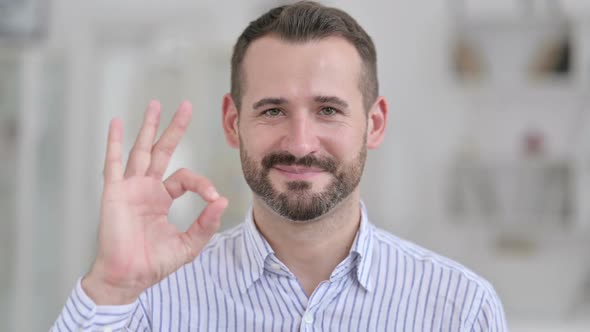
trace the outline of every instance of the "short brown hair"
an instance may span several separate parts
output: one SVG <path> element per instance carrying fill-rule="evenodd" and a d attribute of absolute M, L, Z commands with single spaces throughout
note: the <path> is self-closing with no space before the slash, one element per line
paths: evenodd
<path fill-rule="evenodd" d="M 277 7 L 272 9 L 257 19 L 251 22 L 238 39 L 234 47 L 231 63 L 231 95 L 239 111 L 241 107 L 243 73 L 241 68 L 247 49 L 251 43 L 257 39 L 270 34 L 276 35 L 284 40 L 297 43 L 301 43 L 333 36 L 338 36 L 344 38 L 356 48 L 362 60 L 363 66 L 359 83 L 359 88 L 363 95 L 363 104 L 367 112 L 378 96 L 378 84 L 375 46 L 370 37 L 365 31 L 350 15 L 339 9 L 327 7 L 315 2 L 307 1 L 301 1 L 293 4 Z"/>

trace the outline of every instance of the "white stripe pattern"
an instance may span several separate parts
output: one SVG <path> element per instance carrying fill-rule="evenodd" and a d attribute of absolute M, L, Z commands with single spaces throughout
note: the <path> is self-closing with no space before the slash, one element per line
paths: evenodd
<path fill-rule="evenodd" d="M 123 306 L 96 306 L 84 292 L 78 282 L 51 331 L 508 331 L 502 305 L 492 286 L 486 281 L 461 265 L 375 227 L 368 220 L 365 208 L 361 203 L 362 214 L 361 224 L 348 257 L 336 267 L 329 280 L 322 282 L 308 299 L 296 278 L 282 262 L 276 258 L 271 247 L 258 231 L 249 211 L 244 223 L 228 231 L 216 235 L 195 261 L 186 265 L 156 285 L 145 291 L 135 303 Z"/>

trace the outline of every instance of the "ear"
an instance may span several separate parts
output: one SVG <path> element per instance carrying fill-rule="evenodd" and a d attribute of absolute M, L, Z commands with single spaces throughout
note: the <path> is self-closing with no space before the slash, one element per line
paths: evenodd
<path fill-rule="evenodd" d="M 222 109 L 223 114 L 222 117 L 222 123 L 226 140 L 229 146 L 235 148 L 239 148 L 238 120 L 239 116 L 238 111 L 234 102 L 230 94 L 228 93 L 223 96 Z"/>
<path fill-rule="evenodd" d="M 387 119 L 388 112 L 388 108 L 386 100 L 383 96 L 379 96 L 376 101 L 371 108 L 368 115 L 367 146 L 368 149 L 375 149 L 380 145 L 384 138 Z"/>

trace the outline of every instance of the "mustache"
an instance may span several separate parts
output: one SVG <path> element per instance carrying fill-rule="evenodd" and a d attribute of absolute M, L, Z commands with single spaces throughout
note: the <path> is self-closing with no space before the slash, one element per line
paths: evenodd
<path fill-rule="evenodd" d="M 291 154 L 287 152 L 277 152 L 266 155 L 263 159 L 261 163 L 265 170 L 269 170 L 276 165 L 283 165 L 292 166 L 292 165 L 308 167 L 315 167 L 331 173 L 335 173 L 337 169 L 337 163 L 333 159 L 326 157 L 317 157 L 313 155 L 307 155 L 303 157 L 298 158 Z"/>

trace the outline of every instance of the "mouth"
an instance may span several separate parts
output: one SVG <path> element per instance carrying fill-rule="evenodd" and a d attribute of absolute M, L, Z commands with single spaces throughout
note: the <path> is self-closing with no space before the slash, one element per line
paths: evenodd
<path fill-rule="evenodd" d="M 323 169 L 313 167 L 309 167 L 294 165 L 277 165 L 271 168 L 275 170 L 283 176 L 291 180 L 309 180 L 320 175 L 325 172 Z"/>

